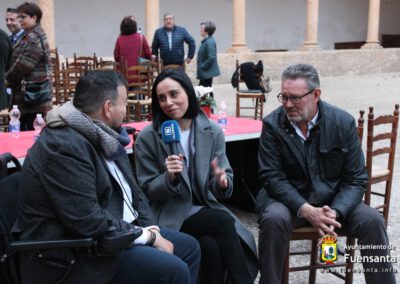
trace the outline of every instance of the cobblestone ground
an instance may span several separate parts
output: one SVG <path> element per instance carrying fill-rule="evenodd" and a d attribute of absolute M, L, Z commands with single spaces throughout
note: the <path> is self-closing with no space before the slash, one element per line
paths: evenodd
<path fill-rule="evenodd" d="M 400 73 L 386 73 L 382 74 L 374 74 L 363 76 L 320 77 L 322 93 L 321 98 L 328 102 L 344 109 L 350 113 L 356 118 L 358 118 L 359 110 L 365 110 L 366 114 L 368 113 L 368 107 L 373 105 L 375 115 L 386 114 L 393 113 L 395 103 L 400 103 Z M 400 261 L 400 242 L 399 235 L 400 225 L 399 221 L 400 215 L 400 169 L 399 171 L 400 163 L 400 145 L 398 145 L 396 153 L 394 174 L 388 230 L 388 233 L 391 244 L 396 248 L 391 251 L 392 256 L 397 257 Z M 235 92 L 231 85 L 214 85 L 216 101 L 224 100 L 227 102 L 229 115 L 234 115 L 235 109 Z M 233 209 L 236 214 L 254 235 L 257 242 L 258 238 L 258 227 L 255 214 L 242 211 L 237 209 Z M 268 96 L 264 111 L 266 115 L 280 105 L 276 97 L 280 89 L 280 81 L 273 81 L 272 86 L 273 90 Z M 296 272 L 290 274 L 290 283 L 308 283 L 308 276 L 307 272 Z M 331 275 L 317 272 L 317 283 L 340 283 L 339 279 Z M 299 249 L 310 245 L 303 241 L 291 242 L 291 248 Z M 362 273 L 354 273 L 354 284 L 365 283 L 365 281 Z M 307 258 L 302 259 L 297 257 L 291 259 L 291 264 L 295 264 L 307 263 Z M 394 263 L 393 267 L 398 271 L 400 267 L 399 263 Z M 366 130 L 365 132 L 363 149 L 365 150 L 366 137 Z M 356 263 L 355 268 L 361 270 L 362 266 Z M 396 275 L 398 283 L 400 279 L 398 272 Z M 400 144 L 400 131 L 397 139 Z M 258 283 L 258 279 L 254 283 Z"/>

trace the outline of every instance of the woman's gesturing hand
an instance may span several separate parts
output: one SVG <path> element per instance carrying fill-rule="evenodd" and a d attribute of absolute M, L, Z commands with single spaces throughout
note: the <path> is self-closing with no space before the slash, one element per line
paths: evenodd
<path fill-rule="evenodd" d="M 225 171 L 225 169 L 221 169 L 218 165 L 218 159 L 216 158 L 214 158 L 211 163 L 211 167 L 213 171 L 214 177 L 215 175 L 216 180 L 220 187 L 225 189 L 226 188 L 228 187 L 228 182 L 227 177 Z"/>

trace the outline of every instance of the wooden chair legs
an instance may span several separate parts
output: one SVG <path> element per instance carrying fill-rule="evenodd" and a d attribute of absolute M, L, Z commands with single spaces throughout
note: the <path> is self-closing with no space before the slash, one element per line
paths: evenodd
<path fill-rule="evenodd" d="M 318 243 L 319 239 L 318 233 L 314 228 L 305 226 L 296 229 L 292 231 L 291 240 L 294 241 L 308 240 L 311 241 L 311 249 L 293 252 L 289 250 L 286 257 L 284 269 L 282 277 L 282 283 L 285 284 L 289 283 L 289 273 L 299 271 L 309 271 L 309 284 L 316 284 L 317 272 L 318 269 L 330 269 L 329 272 L 343 280 L 347 284 L 352 284 L 353 276 L 352 272 L 354 264 L 350 260 L 354 255 L 355 251 L 353 249 L 345 251 L 345 250 L 338 249 L 338 257 L 344 258 L 344 254 L 351 256 L 346 259 L 337 259 L 333 264 L 327 264 L 320 262 L 319 257 L 320 251 L 320 247 Z M 302 266 L 290 266 L 290 256 L 298 256 L 300 255 L 309 255 L 310 259 L 309 264 Z M 352 248 L 355 244 L 355 238 L 346 237 L 346 248 Z M 339 237 L 345 237 L 344 235 Z"/>

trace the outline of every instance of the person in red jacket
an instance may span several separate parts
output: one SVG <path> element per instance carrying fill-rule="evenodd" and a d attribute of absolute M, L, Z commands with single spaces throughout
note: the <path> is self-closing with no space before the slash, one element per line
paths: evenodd
<path fill-rule="evenodd" d="M 126 66 L 127 68 L 138 65 L 138 58 L 141 57 L 148 59 L 151 59 L 151 52 L 150 48 L 146 39 L 142 34 L 137 32 L 137 23 L 132 16 L 124 17 L 120 25 L 120 34 L 116 42 L 114 50 L 114 57 L 115 61 L 120 62 L 126 61 Z M 132 83 L 130 80 L 128 80 L 128 83 Z"/>

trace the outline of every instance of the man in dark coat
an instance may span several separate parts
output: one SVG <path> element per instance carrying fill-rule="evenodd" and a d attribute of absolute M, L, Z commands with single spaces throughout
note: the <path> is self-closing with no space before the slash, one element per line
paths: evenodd
<path fill-rule="evenodd" d="M 9 100 L 8 95 L 6 91 L 5 80 L 5 73 L 8 69 L 10 64 L 12 49 L 11 43 L 9 39 L 7 34 L 2 30 L 0 28 L 0 111 L 6 108 L 8 108 L 9 104 Z"/>
<path fill-rule="evenodd" d="M 13 235 L 19 240 L 52 240 L 91 237 L 101 240 L 111 225 L 115 227 L 117 233 L 134 230 L 138 237 L 119 253 L 112 255 L 89 255 L 86 251 L 72 250 L 76 260 L 64 283 L 196 283 L 200 260 L 200 250 L 197 241 L 188 235 L 156 226 L 155 218 L 143 193 L 139 188 L 135 179 L 124 147 L 130 142 L 129 136 L 121 125 L 126 115 L 127 84 L 120 74 L 113 71 L 91 71 L 81 78 L 77 85 L 73 103 L 69 102 L 57 109 L 48 113 L 46 120 L 47 124 L 38 139 L 30 150 L 23 166 L 20 189 L 19 214 L 13 229 Z M 22 283 L 54 283 L 65 271 L 61 268 L 66 261 L 67 254 L 63 254 L 60 250 L 50 250 L 40 253 L 27 251 L 21 259 Z M 52 256 L 50 260 L 46 260 L 46 255 Z"/>
<path fill-rule="evenodd" d="M 336 236 L 336 232 L 357 238 L 360 246 L 364 245 L 365 249 L 361 249 L 362 258 L 367 260 L 363 262 L 366 283 L 396 283 L 390 261 L 374 262 L 367 261 L 376 257 L 387 259 L 389 243 L 383 218 L 378 212 L 363 203 L 362 199 L 368 180 L 364 157 L 360 145 L 354 119 L 351 115 L 342 110 L 320 100 L 321 92 L 318 73 L 312 65 L 298 64 L 288 67 L 282 74 L 281 92 L 277 97 L 283 105 L 264 118 L 259 150 L 259 174 L 263 186 L 257 197 L 257 210 L 260 216 L 259 249 L 261 277 L 260 283 L 281 283 L 281 279 L 285 260 L 285 253 L 288 249 L 292 229 L 307 224 L 317 229 L 321 236 L 328 235 Z M 372 247 L 378 247 L 378 249 L 368 249 Z"/>
<path fill-rule="evenodd" d="M 184 27 L 176 26 L 174 16 L 167 12 L 164 16 L 164 27 L 157 29 L 154 35 L 152 46 L 152 53 L 155 59 L 158 55 L 158 51 L 160 50 L 160 57 L 162 61 L 163 66 L 170 65 L 181 65 L 183 68 L 185 63 L 184 43 L 186 42 L 188 45 L 188 55 L 186 60 L 186 64 L 189 64 L 193 58 L 195 53 L 195 42 L 191 35 L 187 31 Z"/>

